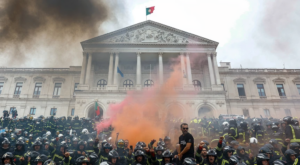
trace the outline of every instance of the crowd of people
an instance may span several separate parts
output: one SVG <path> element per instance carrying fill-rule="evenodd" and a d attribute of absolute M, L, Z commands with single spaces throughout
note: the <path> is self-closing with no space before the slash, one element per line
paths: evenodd
<path fill-rule="evenodd" d="M 14 117 L 10 118 L 6 110 L 1 119 L 2 132 L 0 138 L 1 147 L 0 150 L 1 164 L 6 165 L 52 165 L 56 164 L 69 165 L 167 165 L 177 164 L 178 165 L 246 165 L 299 165 L 298 157 L 300 153 L 300 130 L 298 120 L 288 116 L 282 119 L 264 118 L 249 118 L 245 119 L 241 117 L 225 119 L 221 116 L 218 118 L 194 118 L 188 121 L 174 120 L 174 128 L 180 130 L 181 134 L 175 139 L 171 139 L 168 134 L 160 139 L 153 140 L 148 142 L 143 142 L 143 139 L 135 144 L 131 144 L 128 140 L 118 139 L 118 135 L 115 139 L 110 138 L 113 130 L 111 126 L 97 133 L 95 125 L 102 120 L 98 116 L 93 119 L 74 117 L 61 117 L 57 118 L 53 116 L 46 117 L 42 116 L 35 118 L 29 116 L 18 118 Z"/>

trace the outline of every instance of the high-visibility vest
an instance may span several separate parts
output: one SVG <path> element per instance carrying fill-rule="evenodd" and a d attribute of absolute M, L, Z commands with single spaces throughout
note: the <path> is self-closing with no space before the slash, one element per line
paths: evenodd
<path fill-rule="evenodd" d="M 294 128 L 292 125 L 288 125 L 292 128 L 291 129 L 293 137 L 294 138 L 290 140 L 291 143 L 296 142 L 300 142 L 300 139 L 297 139 L 296 136 Z"/>

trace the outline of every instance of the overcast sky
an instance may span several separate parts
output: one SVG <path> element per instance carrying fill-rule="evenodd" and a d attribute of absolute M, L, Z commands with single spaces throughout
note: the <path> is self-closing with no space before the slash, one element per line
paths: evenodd
<path fill-rule="evenodd" d="M 231 62 L 231 66 L 238 69 L 240 65 L 244 68 L 284 68 L 295 68 L 300 69 L 299 63 L 300 59 L 300 0 L 117 0 L 113 1 L 109 0 L 104 0 L 110 5 L 111 11 L 114 15 L 115 19 L 104 22 L 96 36 L 135 24 L 146 20 L 145 9 L 147 7 L 155 6 L 155 10 L 153 14 L 149 15 L 148 19 L 164 24 L 219 42 L 218 51 L 218 61 Z M 85 38 L 78 41 L 69 41 L 74 43 L 63 47 L 66 52 L 55 52 L 48 43 L 45 46 L 44 42 L 39 42 L 29 50 L 24 48 L 27 59 L 19 65 L 14 67 L 62 67 L 77 66 L 81 65 L 82 51 L 80 44 Z M 8 62 L 9 55 L 0 51 L 0 66 L 8 67 L 12 66 Z M 48 62 L 54 53 L 64 57 L 64 61 Z"/>
<path fill-rule="evenodd" d="M 121 15 L 120 25 L 116 27 L 108 22 L 105 25 L 105 31 L 111 31 L 116 30 L 121 26 L 125 27 L 145 20 L 145 7 L 155 6 L 155 10 L 153 14 L 147 17 L 148 19 L 162 23 L 203 37 L 219 42 L 218 51 L 218 61 L 231 62 L 232 67 L 240 67 L 241 64 L 243 68 L 284 68 L 300 68 L 299 62 L 300 60 L 300 0 L 148 0 L 120 0 L 128 14 L 128 19 Z"/>

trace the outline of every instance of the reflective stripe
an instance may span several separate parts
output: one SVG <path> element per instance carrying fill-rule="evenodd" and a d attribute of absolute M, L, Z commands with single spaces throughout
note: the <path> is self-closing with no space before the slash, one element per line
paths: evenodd
<path fill-rule="evenodd" d="M 223 159 L 221 165 L 225 165 L 226 163 L 230 164 L 229 163 L 227 160 Z"/>
<path fill-rule="evenodd" d="M 295 159 L 297 160 L 295 160 L 293 165 L 297 165 L 298 163 L 298 158 Z"/>
<path fill-rule="evenodd" d="M 300 142 L 300 139 L 296 139 L 295 131 L 294 130 L 293 126 L 289 125 L 291 128 L 293 136 L 293 139 L 290 140 L 290 142 Z"/>

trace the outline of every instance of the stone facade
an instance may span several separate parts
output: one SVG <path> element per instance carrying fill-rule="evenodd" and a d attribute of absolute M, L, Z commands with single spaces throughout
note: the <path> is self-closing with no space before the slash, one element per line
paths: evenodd
<path fill-rule="evenodd" d="M 218 68 L 216 50 L 218 43 L 214 41 L 198 36 L 152 21 L 147 21 L 81 42 L 83 53 L 82 66 L 72 66 L 68 68 L 0 68 L 0 106 L 2 110 L 16 108 L 20 116 L 25 116 L 31 113 L 35 116 L 43 115 L 48 116 L 56 110 L 56 116 L 62 116 L 77 115 L 81 117 L 95 117 L 94 105 L 96 100 L 103 111 L 107 110 L 110 104 L 116 104 L 124 99 L 128 90 L 143 90 L 150 84 L 160 85 L 167 80 L 172 71 L 170 67 L 172 59 L 176 58 L 180 64 L 182 73 L 182 87 L 178 88 L 180 94 L 176 100 L 171 98 L 163 106 L 178 106 L 184 113 L 184 117 L 199 116 L 217 116 L 221 114 L 234 114 L 249 115 L 253 117 L 267 116 L 282 117 L 290 113 L 293 117 L 298 115 L 300 94 L 296 84 L 300 84 L 299 70 L 293 69 L 230 69 L 230 63 L 222 63 Z M 258 94 L 257 84 L 263 86 L 264 96 Z M 284 95 L 280 96 L 277 88 L 278 84 L 283 86 Z M 237 86 L 242 86 L 244 90 L 238 91 Z M 119 76 L 118 69 L 123 73 L 124 77 Z M 197 91 L 195 95 L 190 95 L 191 91 Z"/>

